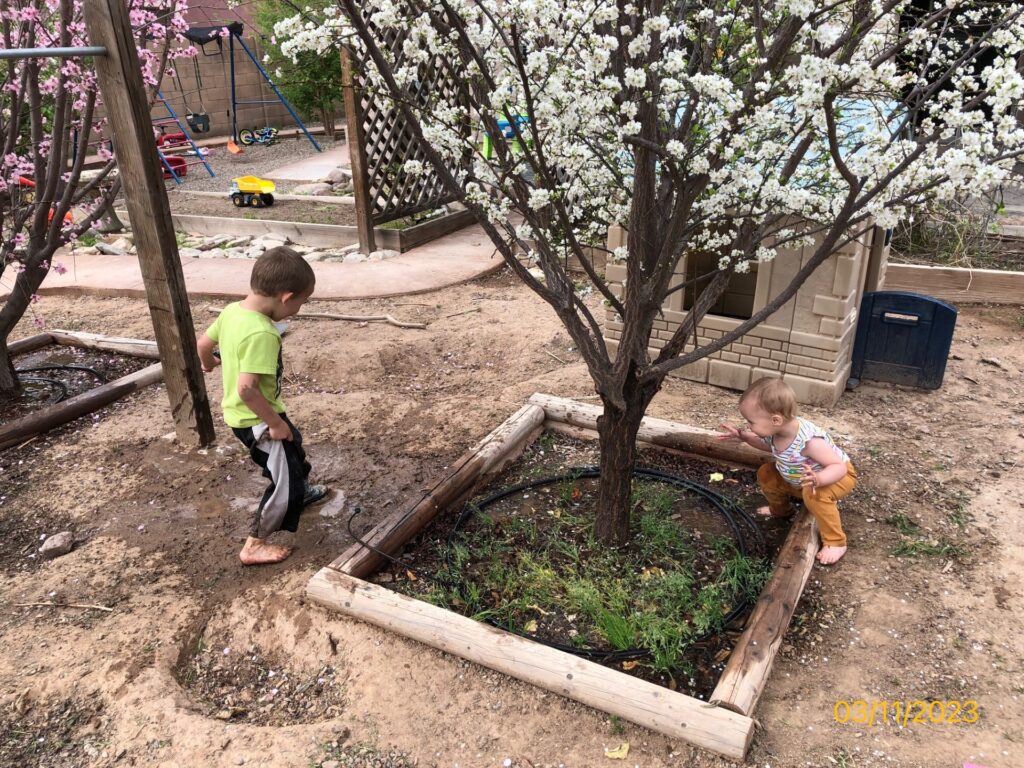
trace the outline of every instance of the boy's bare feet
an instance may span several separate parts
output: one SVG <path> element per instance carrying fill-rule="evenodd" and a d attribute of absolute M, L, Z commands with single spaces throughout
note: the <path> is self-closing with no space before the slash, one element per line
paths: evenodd
<path fill-rule="evenodd" d="M 291 554 L 291 548 L 267 543 L 264 540 L 248 537 L 239 555 L 240 561 L 245 565 L 272 564 L 282 562 Z"/>
<path fill-rule="evenodd" d="M 760 517 L 782 519 L 787 519 L 792 516 L 793 511 L 792 508 L 788 514 L 778 515 L 773 514 L 769 506 L 763 506 L 756 509 L 756 514 Z"/>
<path fill-rule="evenodd" d="M 821 564 L 826 565 L 833 564 L 843 557 L 847 550 L 846 546 L 839 547 L 826 545 L 817 553 L 816 558 Z"/>

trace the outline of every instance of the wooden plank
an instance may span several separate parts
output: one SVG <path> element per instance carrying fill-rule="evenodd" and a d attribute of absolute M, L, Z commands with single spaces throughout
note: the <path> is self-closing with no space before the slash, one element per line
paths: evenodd
<path fill-rule="evenodd" d="M 160 360 L 160 354 L 156 341 L 119 337 L 110 337 L 96 334 L 55 329 L 50 334 L 56 343 L 83 348 L 116 352 L 149 359 Z"/>
<path fill-rule="evenodd" d="M 411 508 L 399 510 L 386 518 L 362 538 L 374 551 L 357 542 L 327 567 L 361 578 L 368 576 L 377 570 L 387 559 L 375 550 L 393 555 L 440 513 L 473 489 L 482 476 L 503 465 L 525 447 L 525 438 L 539 428 L 544 420 L 544 410 L 536 405 L 525 405 L 450 466 L 445 476 L 431 487 Z"/>
<path fill-rule="evenodd" d="M 54 343 L 54 338 L 52 334 L 48 333 L 40 333 L 9 343 L 7 349 L 10 356 L 27 353 L 48 345 Z"/>
<path fill-rule="evenodd" d="M 883 290 L 902 290 L 931 296 L 948 302 L 961 303 L 981 302 L 1007 304 L 1024 304 L 1024 273 L 998 270 L 952 268 L 905 264 L 896 264 L 889 262 L 886 268 L 883 286 Z"/>
<path fill-rule="evenodd" d="M 759 451 L 745 444 L 736 444 L 718 440 L 716 432 L 671 421 L 644 416 L 636 440 L 659 446 L 756 467 L 769 460 L 770 454 Z M 535 392 L 528 401 L 542 407 L 550 421 L 559 421 L 592 430 L 597 430 L 597 420 L 603 411 L 602 407 Z"/>
<path fill-rule="evenodd" d="M 607 668 L 335 571 L 325 567 L 310 580 L 306 594 L 315 602 L 511 676 L 608 713 L 734 759 L 744 759 L 755 728 L 752 719 Z"/>
<path fill-rule="evenodd" d="M 134 373 L 66 400 L 39 412 L 33 413 L 0 426 L 0 451 L 15 445 L 31 437 L 68 422 L 99 409 L 118 399 L 164 378 L 161 363 L 156 363 Z"/>
<path fill-rule="evenodd" d="M 196 336 L 189 307 L 162 171 L 157 154 L 147 95 L 142 81 L 135 39 L 124 0 L 86 0 L 83 10 L 90 41 L 107 49 L 107 55 L 93 58 L 106 114 L 109 119 L 120 177 L 122 182 L 157 342 L 161 354 L 175 430 L 184 445 L 209 444 L 215 438 L 213 421 L 195 341 Z"/>
<path fill-rule="evenodd" d="M 456 231 L 475 222 L 475 216 L 470 210 L 460 210 L 432 220 L 418 224 L 407 229 L 398 231 L 401 252 L 407 251 L 420 245 Z"/>
<path fill-rule="evenodd" d="M 667 454 L 683 456 L 687 458 L 699 460 L 704 462 L 713 463 L 715 467 L 725 466 L 736 469 L 751 470 L 751 465 L 720 458 L 712 458 L 706 455 L 677 449 L 637 440 L 638 448 L 654 448 Z M 577 439 L 586 440 L 599 440 L 599 433 L 594 429 L 579 427 L 560 421 L 548 420 L 543 424 L 545 429 Z"/>
<path fill-rule="evenodd" d="M 780 552 L 770 580 L 763 590 L 742 634 L 736 644 L 710 700 L 739 714 L 751 715 L 766 685 L 771 669 L 803 590 L 809 578 L 818 548 L 818 531 L 813 517 L 806 510 L 802 510 L 794 521 Z"/>
<path fill-rule="evenodd" d="M 352 54 L 347 48 L 342 47 L 341 56 L 343 97 L 347 123 L 347 138 L 349 147 L 350 165 L 352 171 L 353 193 L 355 200 L 355 213 L 360 247 L 363 252 L 368 254 L 376 250 L 373 223 L 373 206 L 370 197 L 362 111 L 356 87 Z"/>

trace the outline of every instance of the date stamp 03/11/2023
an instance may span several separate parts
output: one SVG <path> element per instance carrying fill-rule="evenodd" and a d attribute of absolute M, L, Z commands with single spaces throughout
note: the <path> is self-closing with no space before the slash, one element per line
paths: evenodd
<path fill-rule="evenodd" d="M 981 714 L 976 700 L 884 700 L 868 701 L 858 698 L 857 700 L 836 700 L 833 711 L 835 722 L 842 724 L 854 724 L 871 726 L 891 723 L 905 728 L 913 724 L 975 724 L 980 720 Z"/>

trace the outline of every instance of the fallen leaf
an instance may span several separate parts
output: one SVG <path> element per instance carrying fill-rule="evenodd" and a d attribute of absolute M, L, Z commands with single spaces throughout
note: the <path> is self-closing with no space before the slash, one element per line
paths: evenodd
<path fill-rule="evenodd" d="M 579 486 L 575 486 L 572 491 L 572 500 L 578 500 L 582 495 L 582 491 Z"/>
<path fill-rule="evenodd" d="M 645 581 L 657 576 L 661 576 L 665 573 L 660 567 L 654 566 L 649 566 L 651 567 L 644 568 L 641 573 L 641 580 Z"/>
<path fill-rule="evenodd" d="M 526 606 L 526 608 L 532 609 L 543 615 L 550 615 L 551 612 L 546 610 L 535 604 L 531 604 Z"/>
<path fill-rule="evenodd" d="M 605 754 L 606 758 L 613 759 L 625 759 L 628 755 L 630 746 L 628 742 L 624 742 L 614 749 L 608 750 L 606 749 Z"/>
<path fill-rule="evenodd" d="M 622 662 L 622 670 L 628 671 L 633 669 L 639 666 L 639 662 L 634 660 L 630 660 Z"/>
<path fill-rule="evenodd" d="M 534 633 L 537 631 L 538 625 L 536 620 L 531 620 L 524 625 L 524 631 L 530 633 Z"/>
<path fill-rule="evenodd" d="M 417 581 L 417 577 L 416 576 L 411 570 L 406 570 L 406 574 L 410 581 Z"/>
<path fill-rule="evenodd" d="M 719 472 L 715 472 L 710 474 L 709 479 L 710 482 L 720 482 L 724 480 L 724 474 Z"/>

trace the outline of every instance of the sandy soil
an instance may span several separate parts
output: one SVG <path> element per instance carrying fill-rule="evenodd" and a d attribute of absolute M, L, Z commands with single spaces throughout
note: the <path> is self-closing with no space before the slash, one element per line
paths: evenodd
<path fill-rule="evenodd" d="M 320 305 L 342 313 L 391 314 L 430 323 L 427 330 L 296 320 L 286 341 L 289 414 L 303 429 L 317 477 L 345 495 L 306 516 L 292 540 L 298 552 L 282 566 L 244 570 L 234 559 L 262 482 L 223 426 L 216 449 L 189 452 L 160 437 L 171 429 L 163 388 L 151 387 L 101 414 L 0 456 L 0 764 L 14 766 L 318 766 L 342 744 L 362 744 L 409 755 L 420 766 L 680 766 L 724 768 L 729 762 L 446 655 L 306 603 L 302 590 L 310 577 L 351 543 L 344 523 L 354 503 L 368 512 L 356 525 L 360 531 L 418 494 L 444 466 L 539 390 L 565 396 L 592 395 L 586 370 L 549 308 L 505 274 L 411 299 Z M 843 507 L 852 550 L 837 568 L 816 567 L 757 714 L 760 724 L 747 765 L 774 768 L 862 766 L 1017 768 L 1024 763 L 1022 475 L 1019 466 L 1024 448 L 1024 347 L 1019 308 L 971 308 L 962 312 L 943 390 L 928 393 L 865 384 L 830 410 L 808 409 L 809 415 L 841 438 L 861 469 L 861 486 Z M 977 700 L 982 718 L 974 725 L 859 726 L 834 722 L 836 700 Z M 50 326 L 140 337 L 152 336 L 146 304 L 142 300 L 50 297 L 39 308 Z M 737 417 L 735 393 L 670 380 L 651 406 L 651 414 L 710 427 Z M 963 545 L 965 557 L 893 557 L 892 550 L 907 537 L 886 521 L 899 512 L 921 527 L 923 539 Z M 75 532 L 76 548 L 60 559 L 41 564 L 33 555 L 40 536 L 67 528 Z M 48 601 L 111 606 L 112 611 L 18 605 Z M 608 762 L 603 749 L 630 742 L 628 761 Z M 231 708 L 260 713 L 250 724 Z M 219 399 L 220 381 L 210 379 L 211 399 Z M 384 755 L 376 765 L 400 765 Z"/>
<path fill-rule="evenodd" d="M 272 206 L 260 208 L 249 206 L 236 208 L 225 191 L 223 199 L 191 195 L 186 192 L 175 192 L 168 195 L 173 214 L 186 215 L 215 216 L 232 218 L 270 220 L 351 226 L 355 226 L 354 205 L 292 200 L 276 200 Z"/>

